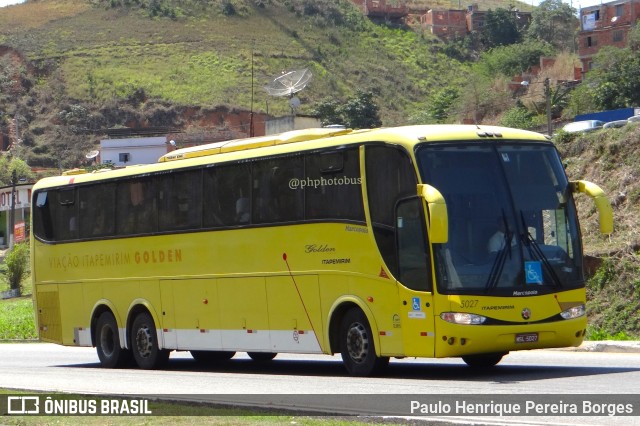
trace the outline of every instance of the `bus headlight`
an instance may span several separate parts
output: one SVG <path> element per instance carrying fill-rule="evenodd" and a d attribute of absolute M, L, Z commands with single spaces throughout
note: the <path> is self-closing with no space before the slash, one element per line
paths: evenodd
<path fill-rule="evenodd" d="M 467 313 L 451 312 L 445 312 L 440 315 L 441 319 L 447 322 L 455 324 L 475 325 L 479 325 L 484 323 L 487 318 L 483 316 L 474 314 Z"/>
<path fill-rule="evenodd" d="M 564 311 L 560 313 L 563 319 L 572 319 L 580 317 L 585 315 L 585 307 L 584 303 L 579 305 L 571 308 Z"/>

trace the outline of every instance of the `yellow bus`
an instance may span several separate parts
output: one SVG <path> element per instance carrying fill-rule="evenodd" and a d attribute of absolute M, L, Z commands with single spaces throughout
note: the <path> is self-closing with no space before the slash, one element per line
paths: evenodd
<path fill-rule="evenodd" d="M 341 354 L 348 374 L 364 376 L 380 371 L 392 357 L 461 357 L 471 367 L 495 366 L 509 351 L 579 345 L 585 336 L 585 283 L 580 230 L 573 197 L 582 192 L 594 198 L 603 234 L 613 231 L 612 209 L 601 189 L 587 181 L 568 181 L 556 148 L 546 137 L 538 133 L 490 126 L 429 125 L 352 131 L 348 129 L 310 129 L 180 149 L 162 156 L 157 163 L 91 172 L 76 170 L 41 180 L 33 187 L 31 252 L 34 300 L 40 339 L 65 345 L 95 347 L 102 366 L 110 368 L 126 366 L 132 358 L 141 369 L 165 367 L 170 351 L 189 351 L 199 362 L 224 362 L 240 351 L 259 361 L 271 360 L 278 353 Z"/>

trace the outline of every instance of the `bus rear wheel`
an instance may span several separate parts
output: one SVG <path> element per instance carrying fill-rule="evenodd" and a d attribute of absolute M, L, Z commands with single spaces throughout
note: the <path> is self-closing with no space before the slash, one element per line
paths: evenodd
<path fill-rule="evenodd" d="M 169 356 L 169 351 L 160 349 L 158 343 L 157 334 L 154 322 L 150 314 L 144 312 L 137 315 L 134 320 L 131 331 L 131 345 L 134 359 L 139 367 L 143 369 L 158 369 L 166 366 Z"/>
<path fill-rule="evenodd" d="M 373 335 L 370 326 L 364 313 L 359 308 L 351 308 L 346 314 L 342 320 L 340 332 L 340 350 L 344 365 L 349 374 L 353 376 L 367 376 L 379 372 L 387 366 L 389 361 L 388 357 L 376 357 Z"/>
<path fill-rule="evenodd" d="M 221 362 L 230 360 L 236 353 L 232 351 L 212 351 L 192 350 L 190 352 L 192 356 L 197 362 L 205 364 L 209 364 L 217 362 Z"/>
<path fill-rule="evenodd" d="M 505 354 L 503 353 L 493 353 L 491 354 L 484 354 L 463 356 L 462 358 L 465 363 L 470 367 L 475 368 L 489 368 L 494 366 L 498 364 L 501 360 Z"/>
<path fill-rule="evenodd" d="M 131 359 L 131 352 L 121 347 L 118 328 L 115 318 L 111 312 L 106 311 L 101 314 L 98 319 L 95 332 L 96 346 L 97 353 L 103 368 L 120 368 L 126 366 Z"/>
<path fill-rule="evenodd" d="M 247 352 L 248 355 L 252 360 L 260 362 L 265 362 L 273 360 L 277 355 L 277 353 L 263 352 Z"/>

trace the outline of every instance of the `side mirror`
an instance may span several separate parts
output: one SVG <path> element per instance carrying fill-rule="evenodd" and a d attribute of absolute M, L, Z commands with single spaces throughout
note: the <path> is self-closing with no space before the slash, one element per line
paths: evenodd
<path fill-rule="evenodd" d="M 448 240 L 448 216 L 446 203 L 441 193 L 435 188 L 427 184 L 418 184 L 417 187 L 418 195 L 426 201 L 428 210 L 428 214 L 430 241 L 433 243 L 446 243 Z"/>
<path fill-rule="evenodd" d="M 603 190 L 595 184 L 588 181 L 579 180 L 570 182 L 572 192 L 577 193 L 583 193 L 591 197 L 594 201 L 599 214 L 599 218 L 600 232 L 603 234 L 611 234 L 613 231 L 613 210 L 610 203 Z"/>

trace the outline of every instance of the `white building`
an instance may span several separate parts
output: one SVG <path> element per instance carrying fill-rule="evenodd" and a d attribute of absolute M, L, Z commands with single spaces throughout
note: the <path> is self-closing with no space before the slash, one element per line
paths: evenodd
<path fill-rule="evenodd" d="M 172 149 L 164 135 L 159 137 L 146 137 L 115 139 L 106 139 L 100 141 L 100 160 L 102 164 L 109 163 L 118 166 L 124 166 L 142 164 L 148 164 L 157 162 L 160 157 Z"/>
<path fill-rule="evenodd" d="M 34 184 L 18 184 L 14 186 L 9 186 L 0 188 L 0 247 L 5 247 L 9 245 L 14 241 L 19 242 L 27 238 L 29 233 L 28 226 L 30 218 L 31 206 L 31 191 Z M 12 233 L 11 224 L 11 213 L 12 207 L 14 212 L 14 228 Z M 14 193 L 15 199 L 11 198 Z"/>

